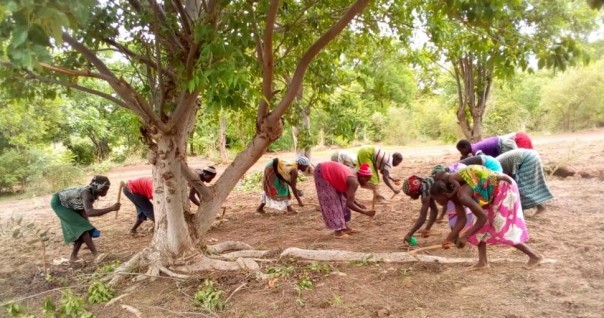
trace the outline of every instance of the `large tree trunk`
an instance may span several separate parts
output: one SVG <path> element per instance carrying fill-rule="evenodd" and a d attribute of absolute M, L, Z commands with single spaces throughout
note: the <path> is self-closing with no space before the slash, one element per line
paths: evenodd
<path fill-rule="evenodd" d="M 195 118 L 196 107 L 190 107 L 182 123 L 173 127 L 169 132 L 159 131 L 152 136 L 155 141 L 156 147 L 151 150 L 150 160 L 153 165 L 153 172 L 154 194 L 153 200 L 155 221 L 155 231 L 150 247 L 150 252 L 146 256 L 150 263 L 167 264 L 172 264 L 175 258 L 193 247 L 193 240 L 189 231 L 185 218 L 185 211 L 188 211 L 188 189 L 181 168 L 182 162 L 186 160 L 187 143 Z"/>
<path fill-rule="evenodd" d="M 487 101 L 490 95 L 490 91 L 492 83 L 492 69 L 485 65 L 485 63 L 478 58 L 467 56 L 453 62 L 458 94 L 458 108 L 456 113 L 459 125 L 464 135 L 469 141 L 474 142 L 482 139 L 482 123 Z"/>

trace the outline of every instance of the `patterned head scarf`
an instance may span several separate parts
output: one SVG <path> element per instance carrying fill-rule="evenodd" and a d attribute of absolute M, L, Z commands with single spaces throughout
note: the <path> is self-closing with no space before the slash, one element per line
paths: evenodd
<path fill-rule="evenodd" d="M 431 176 L 435 176 L 437 173 L 442 172 L 449 172 L 449 169 L 445 166 L 440 164 L 433 167 L 431 174 Z"/>
<path fill-rule="evenodd" d="M 362 163 L 364 164 L 361 164 L 357 172 L 358 175 L 361 176 L 371 177 L 372 176 L 372 172 L 369 166 L 370 165 L 366 163 Z"/>
<path fill-rule="evenodd" d="M 404 180 L 403 184 L 402 189 L 404 193 L 410 196 L 417 196 L 421 194 L 421 186 L 422 180 L 419 176 L 415 175 L 412 175 L 412 176 L 405 180 Z"/>
<path fill-rule="evenodd" d="M 310 161 L 307 157 L 303 156 L 301 156 L 296 159 L 296 163 L 299 165 L 308 166 L 310 166 Z"/>
<path fill-rule="evenodd" d="M 93 190 L 93 194 L 100 192 L 103 188 L 108 187 L 110 186 L 110 182 L 107 176 L 95 175 L 91 181 L 90 184 Z"/>

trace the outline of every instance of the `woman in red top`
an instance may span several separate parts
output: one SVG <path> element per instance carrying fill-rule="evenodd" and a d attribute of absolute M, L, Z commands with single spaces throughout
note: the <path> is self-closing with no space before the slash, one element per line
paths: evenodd
<path fill-rule="evenodd" d="M 154 188 L 153 185 L 153 181 L 151 177 L 145 177 L 128 181 L 126 186 L 123 190 L 124 195 L 135 205 L 137 213 L 137 218 L 135 223 L 130 231 L 130 235 L 135 235 L 137 229 L 142 223 L 148 219 L 154 222 L 154 213 L 152 201 Z"/>
<path fill-rule="evenodd" d="M 372 172 L 368 164 L 362 164 L 356 174 L 356 175 L 346 166 L 337 162 L 324 162 L 317 165 L 314 172 L 314 178 L 321 211 L 326 227 L 335 231 L 334 235 L 338 238 L 342 238 L 359 231 L 349 228 L 347 223 L 351 218 L 351 210 L 364 214 L 371 217 L 375 216 L 375 211 L 367 210 L 365 206 L 359 203 L 355 199 L 355 193 L 360 185 L 365 185 L 371 178 Z"/>

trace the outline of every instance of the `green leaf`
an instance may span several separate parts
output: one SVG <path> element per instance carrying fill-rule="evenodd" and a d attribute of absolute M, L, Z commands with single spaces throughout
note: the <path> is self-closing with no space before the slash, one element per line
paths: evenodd
<path fill-rule="evenodd" d="M 14 31 L 12 36 L 12 40 L 11 42 L 13 46 L 17 47 L 24 43 L 27 38 L 28 34 L 28 33 L 27 29 L 25 29 L 19 28 Z"/>

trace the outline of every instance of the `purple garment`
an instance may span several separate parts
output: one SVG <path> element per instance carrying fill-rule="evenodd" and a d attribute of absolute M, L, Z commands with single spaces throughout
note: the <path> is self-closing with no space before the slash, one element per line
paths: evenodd
<path fill-rule="evenodd" d="M 343 230 L 347 228 L 346 223 L 351 220 L 351 212 L 347 205 L 346 197 L 344 193 L 338 191 L 321 175 L 322 164 L 318 164 L 315 168 L 314 175 L 314 179 L 321 211 L 326 227 L 333 230 Z"/>
<path fill-rule="evenodd" d="M 471 145 L 473 154 L 476 155 L 476 152 L 481 151 L 486 155 L 494 157 L 497 157 L 500 153 L 499 140 L 499 136 L 494 136 L 482 140 L 478 142 Z"/>

